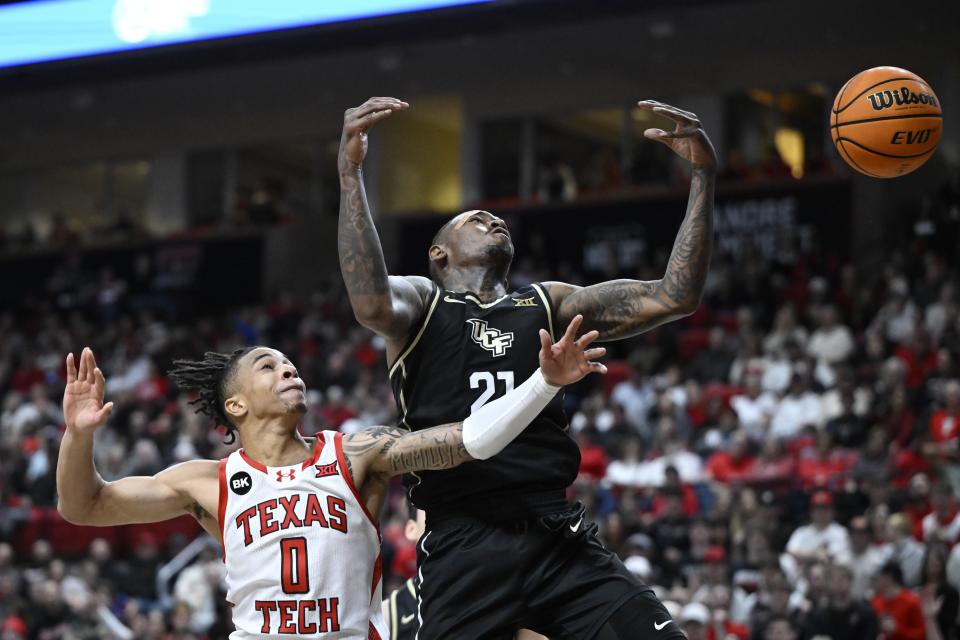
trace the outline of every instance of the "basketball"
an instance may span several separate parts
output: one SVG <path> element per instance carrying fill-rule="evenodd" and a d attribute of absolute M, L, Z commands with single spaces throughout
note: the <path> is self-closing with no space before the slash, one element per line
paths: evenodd
<path fill-rule="evenodd" d="M 846 82 L 836 96 L 831 112 L 831 136 L 839 153 L 852 168 L 868 176 L 880 178 L 894 178 L 913 172 L 931 157 L 941 139 L 942 129 L 942 118 L 939 100 L 930 85 L 914 73 L 897 67 L 881 66 L 863 71 Z"/>

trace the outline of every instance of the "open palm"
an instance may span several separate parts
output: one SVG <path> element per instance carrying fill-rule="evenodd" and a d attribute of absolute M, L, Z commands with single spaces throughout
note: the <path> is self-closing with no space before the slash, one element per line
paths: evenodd
<path fill-rule="evenodd" d="M 81 432 L 92 432 L 104 424 L 112 411 L 114 403 L 103 404 L 105 380 L 103 374 L 97 366 L 92 350 L 85 347 L 80 356 L 79 371 L 75 363 L 73 352 L 66 357 L 67 379 L 63 402 L 63 412 L 67 428 Z"/>
<path fill-rule="evenodd" d="M 564 386 L 578 381 L 591 372 L 604 374 L 607 370 L 606 366 L 593 360 L 602 356 L 607 352 L 604 347 L 586 348 L 599 337 L 599 332 L 595 330 L 589 332 L 577 339 L 576 334 L 583 320 L 583 315 L 577 315 L 571 321 L 561 339 L 554 344 L 549 333 L 540 329 L 541 349 L 539 355 L 541 372 L 548 383 L 555 386 Z"/>

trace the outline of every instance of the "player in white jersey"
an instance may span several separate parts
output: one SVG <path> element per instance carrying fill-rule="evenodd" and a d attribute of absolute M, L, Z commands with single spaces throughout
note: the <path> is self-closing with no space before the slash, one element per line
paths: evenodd
<path fill-rule="evenodd" d="M 202 361 L 177 361 L 171 375 L 181 389 L 198 391 L 198 409 L 238 435 L 243 448 L 220 461 L 198 460 L 181 463 L 152 476 L 128 477 L 112 482 L 102 481 L 93 462 L 93 434 L 109 417 L 113 403 L 103 403 L 105 381 L 90 349 L 84 349 L 77 367 L 72 353 L 67 358 L 67 383 L 63 400 L 66 427 L 57 464 L 58 508 L 67 520 L 76 524 L 104 526 L 161 521 L 189 513 L 223 545 L 227 576 L 227 598 L 233 606 L 234 640 L 270 638 L 363 638 L 385 640 L 390 637 L 381 610 L 379 514 L 391 476 L 420 470 L 447 469 L 474 459 L 486 459 L 500 451 L 548 404 L 560 387 L 606 368 L 592 360 L 603 355 L 603 348 L 587 348 L 597 336 L 596 330 L 574 339 L 582 318 L 577 317 L 556 344 L 541 330 L 540 370 L 507 395 L 480 408 L 462 422 L 411 432 L 391 427 L 376 427 L 346 436 L 328 430 L 309 440 L 297 433 L 297 426 L 306 409 L 304 385 L 292 363 L 276 350 L 265 347 L 244 348 L 231 354 L 206 353 Z"/>

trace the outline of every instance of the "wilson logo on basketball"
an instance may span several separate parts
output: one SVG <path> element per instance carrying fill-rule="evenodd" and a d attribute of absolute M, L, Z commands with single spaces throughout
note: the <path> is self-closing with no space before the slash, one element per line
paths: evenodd
<path fill-rule="evenodd" d="M 933 95 L 925 93 L 914 93 L 907 87 L 902 87 L 898 90 L 885 90 L 869 95 L 870 102 L 874 110 L 881 110 L 889 108 L 895 104 L 899 106 L 914 104 L 921 104 L 934 106 L 938 106 L 937 100 Z"/>
<path fill-rule="evenodd" d="M 496 357 L 503 356 L 512 344 L 514 337 L 512 332 L 502 332 L 498 329 L 488 326 L 486 321 L 478 319 L 470 319 L 466 321 L 472 326 L 471 338 L 484 349 L 490 352 Z"/>

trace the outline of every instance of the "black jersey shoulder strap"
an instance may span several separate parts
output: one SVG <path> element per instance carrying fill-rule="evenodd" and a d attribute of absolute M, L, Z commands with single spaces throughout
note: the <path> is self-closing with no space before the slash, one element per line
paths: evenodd
<path fill-rule="evenodd" d="M 536 292 L 543 302 L 546 311 L 549 331 L 553 340 L 557 340 L 557 333 L 555 332 L 554 321 L 555 311 L 552 300 L 546 288 L 540 283 L 532 283 L 531 286 Z"/>
<path fill-rule="evenodd" d="M 428 299 L 429 303 L 421 315 L 419 322 L 412 327 L 407 342 L 394 363 L 390 366 L 388 377 L 392 378 L 395 372 L 402 367 L 404 360 L 417 345 L 423 334 L 433 314 L 440 296 L 441 290 L 434 282 L 432 292 Z"/>

